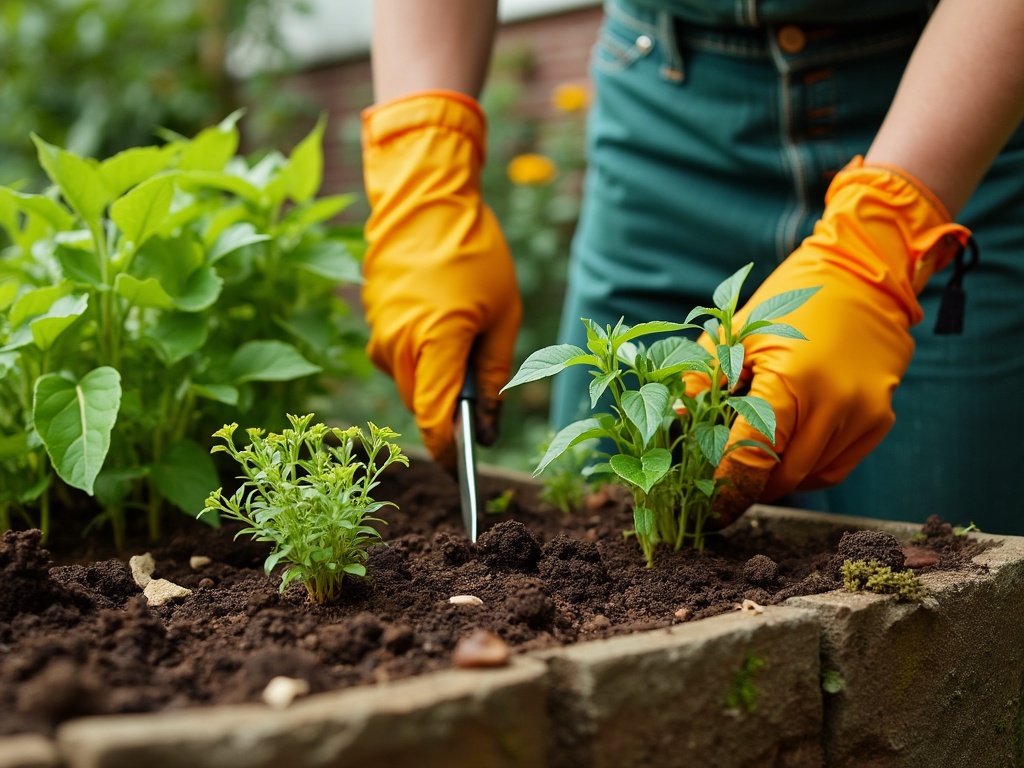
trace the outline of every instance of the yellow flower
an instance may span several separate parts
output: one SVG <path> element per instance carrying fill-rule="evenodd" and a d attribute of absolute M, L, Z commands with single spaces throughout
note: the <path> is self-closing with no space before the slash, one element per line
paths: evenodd
<path fill-rule="evenodd" d="M 523 154 L 515 157 L 508 163 L 507 172 L 509 180 L 515 185 L 532 185 L 549 183 L 554 179 L 557 173 L 557 168 L 553 161 L 546 157 L 538 154 Z"/>
<path fill-rule="evenodd" d="M 569 83 L 558 85 L 552 92 L 552 102 L 555 109 L 564 112 L 575 112 L 586 108 L 589 101 L 589 96 L 585 88 L 577 84 Z"/>

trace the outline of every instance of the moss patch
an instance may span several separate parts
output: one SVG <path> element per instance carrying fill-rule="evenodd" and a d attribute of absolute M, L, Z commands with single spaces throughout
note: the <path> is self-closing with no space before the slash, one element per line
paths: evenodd
<path fill-rule="evenodd" d="M 921 601 L 926 597 L 927 591 L 918 577 L 911 571 L 894 572 L 890 566 L 881 564 L 878 560 L 867 561 L 861 560 L 845 560 L 840 570 L 845 589 L 851 592 L 866 591 L 881 594 L 895 594 L 902 600 L 913 601 Z"/>

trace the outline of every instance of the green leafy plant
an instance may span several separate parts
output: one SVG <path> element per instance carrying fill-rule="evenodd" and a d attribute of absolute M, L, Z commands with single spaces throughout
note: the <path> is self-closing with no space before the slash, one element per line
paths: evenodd
<path fill-rule="evenodd" d="M 745 322 L 737 328 L 734 318 L 742 284 L 753 265 L 747 265 L 721 283 L 714 292 L 714 307 L 697 307 L 682 322 L 650 321 L 630 327 L 621 322 L 604 328 L 585 318 L 588 351 L 569 344 L 550 346 L 530 355 L 504 389 L 551 376 L 573 365 L 588 365 L 593 378 L 588 390 L 593 409 L 605 398 L 611 398 L 611 410 L 568 425 L 555 436 L 534 474 L 542 473 L 555 458 L 582 441 L 601 437 L 613 447 L 607 463 L 594 469 L 609 472 L 630 490 L 634 504 L 634 533 L 651 567 L 656 544 L 665 543 L 679 550 L 686 541 L 702 550 L 706 523 L 723 480 L 714 478 L 715 469 L 726 455 L 740 447 L 753 447 L 773 455 L 775 417 L 771 404 L 755 396 L 736 394 L 744 361 L 743 340 L 754 334 L 771 334 L 804 340 L 799 330 L 775 320 L 800 307 L 818 288 L 797 289 L 772 297 L 752 309 Z M 717 342 L 716 355 L 681 335 L 660 338 L 646 347 L 641 338 L 701 328 L 691 321 L 709 315 L 702 328 Z M 738 414 L 746 419 L 768 442 L 746 440 L 727 445 L 730 427 Z M 694 397 L 687 396 L 681 374 L 687 371 L 703 372 L 714 384 Z"/>
<path fill-rule="evenodd" d="M 765 659 L 748 652 L 741 665 L 734 675 L 725 696 L 724 705 L 727 710 L 740 711 L 750 714 L 756 710 L 757 702 L 760 696 L 760 691 L 756 685 L 755 678 L 766 665 Z"/>
<path fill-rule="evenodd" d="M 541 479 L 542 487 L 539 495 L 540 499 L 554 506 L 564 514 L 568 514 L 580 508 L 589 489 L 588 475 L 590 471 L 589 464 L 594 452 L 594 443 L 583 442 L 569 448 L 549 463 Z M 546 453 L 552 441 L 548 441 L 543 445 L 542 456 Z"/>
<path fill-rule="evenodd" d="M 894 572 L 890 566 L 884 565 L 875 560 L 868 561 L 860 560 L 846 560 L 840 568 L 845 590 L 850 592 L 867 591 L 879 594 L 895 594 L 902 600 L 913 601 L 922 601 L 927 595 L 927 591 L 918 577 L 910 570 Z"/>
<path fill-rule="evenodd" d="M 266 423 L 269 409 L 302 403 L 322 386 L 322 374 L 341 374 L 359 369 L 363 342 L 336 288 L 359 280 L 359 265 L 349 248 L 353 238 L 324 224 L 349 203 L 349 196 L 315 197 L 321 181 L 323 120 L 286 156 L 274 150 L 252 160 L 238 156 L 237 112 L 189 140 L 170 133 L 165 145 L 131 148 L 101 162 L 74 154 L 34 136 L 40 164 L 54 185 L 44 194 L 28 194 L 0 186 L 0 224 L 13 242 L 0 256 L 0 529 L 17 513 L 48 533 L 53 497 L 72 505 L 72 488 L 94 497 L 100 510 L 93 522 L 110 524 L 119 547 L 124 540 L 128 510 L 145 509 L 150 536 L 157 537 L 165 501 L 190 514 L 218 483 L 206 437 L 230 415 L 241 422 Z"/>
<path fill-rule="evenodd" d="M 338 597 L 345 577 L 365 577 L 367 548 L 381 540 L 379 532 L 369 522 L 384 522 L 372 515 L 393 502 L 374 500 L 369 493 L 377 486 L 380 474 L 393 463 L 408 465 L 408 459 L 391 440 L 399 436 L 392 430 L 369 423 L 369 436 L 356 426 L 347 429 L 329 428 L 320 423 L 310 426 L 313 415 L 287 417 L 293 428 L 265 435 L 261 429 L 246 430 L 251 444 L 239 450 L 232 439 L 238 424 L 227 425 L 213 435 L 224 442 L 211 450 L 228 454 L 242 467 L 242 485 L 228 498 L 218 489 L 207 498 L 203 515 L 211 511 L 247 524 L 236 536 L 249 535 L 258 541 L 274 544 L 264 566 L 268 575 L 278 563 L 286 563 L 280 588 L 282 592 L 293 581 L 300 580 L 315 603 L 330 602 Z M 327 445 L 328 437 L 339 445 Z"/>

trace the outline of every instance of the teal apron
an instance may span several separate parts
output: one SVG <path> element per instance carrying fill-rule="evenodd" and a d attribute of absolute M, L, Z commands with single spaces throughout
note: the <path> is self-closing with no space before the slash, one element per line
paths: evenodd
<path fill-rule="evenodd" d="M 918 3 L 886 2 L 890 18 L 871 24 L 852 18 L 836 24 L 764 22 L 764 11 L 784 3 L 722 0 L 712 3 L 731 12 L 744 7 L 762 11 L 727 27 L 693 23 L 708 21 L 616 0 L 609 3 L 590 67 L 597 92 L 588 127 L 588 169 L 583 210 L 573 246 L 561 341 L 585 344 L 581 316 L 607 323 L 681 318 L 694 306 L 707 303 L 716 284 L 747 262 L 755 261 L 747 295 L 807 236 L 820 214 L 830 178 L 856 154 L 864 154 L 882 120 L 927 16 Z M 894 400 L 896 425 L 880 446 L 837 488 L 792 499 L 795 504 L 842 513 L 920 522 L 933 513 L 954 524 L 974 523 L 984 531 L 1024 534 L 1024 502 L 1014 480 L 1020 470 L 1016 444 L 1024 419 L 1024 398 L 1018 393 L 1024 377 L 1024 132 L 1018 130 L 957 220 L 973 230 L 981 252 L 981 265 L 966 278 L 967 312 L 963 336 L 936 336 L 933 332 L 938 300 L 950 270 L 934 276 L 921 297 L 926 319 L 912 330 L 918 349 Z M 554 379 L 553 421 L 560 426 L 587 413 L 587 373 L 574 367 Z M 684 14 L 698 0 L 662 0 Z M 793 6 L 814 5 L 814 0 L 788 0 Z"/>

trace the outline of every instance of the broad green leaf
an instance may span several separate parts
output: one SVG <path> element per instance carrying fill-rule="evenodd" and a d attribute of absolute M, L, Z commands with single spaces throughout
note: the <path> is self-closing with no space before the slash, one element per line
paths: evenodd
<path fill-rule="evenodd" d="M 310 201 L 320 188 L 323 170 L 323 136 L 326 124 L 326 116 L 322 114 L 309 134 L 298 143 L 291 155 L 287 171 L 288 181 L 287 195 L 295 202 L 301 204 Z"/>
<path fill-rule="evenodd" d="M 200 397 L 233 406 L 237 405 L 239 400 L 239 392 L 237 388 L 229 385 L 210 384 L 204 385 L 194 384 L 191 388 L 194 393 Z"/>
<path fill-rule="evenodd" d="M 26 194 L 0 187 L 0 194 L 8 194 L 14 207 L 26 214 L 34 214 L 47 222 L 51 229 L 58 232 L 70 229 L 74 224 L 74 217 L 58 202 L 43 195 Z"/>
<path fill-rule="evenodd" d="M 288 211 L 281 221 L 283 227 L 301 233 L 313 225 L 329 220 L 351 205 L 355 198 L 353 194 L 343 194 L 323 197 L 301 205 L 297 205 Z"/>
<path fill-rule="evenodd" d="M 58 299 L 71 293 L 73 288 L 68 282 L 57 285 L 34 289 L 23 294 L 12 304 L 8 320 L 11 328 L 17 328 L 30 318 L 40 315 L 45 314 Z"/>
<path fill-rule="evenodd" d="M 103 282 L 101 267 L 98 256 L 93 250 L 89 249 L 74 247 L 59 242 L 55 248 L 54 254 L 60 265 L 63 276 L 68 280 L 92 286 L 100 286 Z"/>
<path fill-rule="evenodd" d="M 653 510 L 643 505 L 639 505 L 634 508 L 634 527 L 637 534 L 642 537 L 649 539 L 652 535 L 654 531 L 654 523 L 655 519 Z"/>
<path fill-rule="evenodd" d="M 234 383 L 238 384 L 250 381 L 287 381 L 318 373 L 322 370 L 319 366 L 312 364 L 292 345 L 278 341 L 248 341 L 239 347 L 232 356 L 228 366 L 229 376 Z"/>
<path fill-rule="evenodd" d="M 263 198 L 263 194 L 260 189 L 241 177 L 223 172 L 202 170 L 190 170 L 182 174 L 179 178 L 179 183 L 185 186 L 196 186 L 216 189 L 232 193 L 256 205 L 261 205 Z"/>
<path fill-rule="evenodd" d="M 807 340 L 805 336 L 798 330 L 791 325 L 779 323 L 772 323 L 768 321 L 759 321 L 755 323 L 746 324 L 741 332 L 740 338 L 742 339 L 752 335 L 760 334 L 771 335 L 800 340 Z"/>
<path fill-rule="evenodd" d="M 295 313 L 286 319 L 280 318 L 273 318 L 276 324 L 308 347 L 319 350 L 327 350 L 333 343 L 337 343 L 338 339 L 337 331 L 332 322 L 330 312 L 327 308 L 319 307 L 313 307 L 305 311 Z"/>
<path fill-rule="evenodd" d="M 708 479 L 695 479 L 694 484 L 704 495 L 710 498 L 714 495 L 715 489 L 715 481 Z"/>
<path fill-rule="evenodd" d="M 681 323 L 666 321 L 653 321 L 649 322 L 644 322 L 631 327 L 613 337 L 612 341 L 618 343 L 635 339 L 647 335 L 657 333 L 669 333 L 699 327 L 688 323 Z"/>
<path fill-rule="evenodd" d="M 589 350 L 595 354 L 600 355 L 609 348 L 607 332 L 592 320 L 585 318 L 581 318 L 587 330 L 587 346 Z"/>
<path fill-rule="evenodd" d="M 721 324 L 717 318 L 712 317 L 704 322 L 703 327 L 706 333 L 713 339 L 718 340 L 720 335 Z"/>
<path fill-rule="evenodd" d="M 364 565 L 356 563 L 345 564 L 343 568 L 344 572 L 357 577 L 366 577 L 366 568 Z"/>
<path fill-rule="evenodd" d="M 77 383 L 55 374 L 47 374 L 37 379 L 34 390 L 33 421 L 57 474 L 69 485 L 92 494 L 94 481 L 102 467 L 109 447 L 111 431 L 116 421 L 121 399 L 120 375 L 114 368 L 100 367 L 87 374 Z"/>
<path fill-rule="evenodd" d="M 620 375 L 620 370 L 615 370 L 597 376 L 589 385 L 589 392 L 591 400 L 591 410 L 595 409 L 599 400 L 607 389 L 610 383 Z"/>
<path fill-rule="evenodd" d="M 161 175 L 143 182 L 112 203 L 110 210 L 110 217 L 121 231 L 126 239 L 131 242 L 135 251 L 150 237 L 158 231 L 168 217 L 174 193 L 174 175 Z"/>
<path fill-rule="evenodd" d="M 713 466 L 717 467 L 724 455 L 729 436 L 729 429 L 722 424 L 713 425 L 706 423 L 697 423 L 694 428 L 694 437 L 703 454 Z"/>
<path fill-rule="evenodd" d="M 622 454 L 617 454 L 611 457 L 609 463 L 614 472 L 620 477 L 630 483 L 639 487 L 646 493 L 650 493 L 652 487 L 667 475 L 671 467 L 671 453 L 665 448 L 655 448 L 645 453 L 639 458 Z"/>
<path fill-rule="evenodd" d="M 248 222 L 242 222 L 228 227 L 221 233 L 207 255 L 205 263 L 212 265 L 225 256 L 245 246 L 267 241 L 271 239 L 270 235 L 256 232 L 255 226 Z"/>
<path fill-rule="evenodd" d="M 749 263 L 736 272 L 717 286 L 713 294 L 713 302 L 718 309 L 731 313 L 736 309 L 742 285 L 752 268 L 753 263 Z"/>
<path fill-rule="evenodd" d="M 239 142 L 239 135 L 236 124 L 243 111 L 239 110 L 230 115 L 218 125 L 206 128 L 184 145 L 178 166 L 184 171 L 221 171 L 236 153 Z"/>
<path fill-rule="evenodd" d="M 32 138 L 36 145 L 40 164 L 73 210 L 77 212 L 91 229 L 98 229 L 104 211 L 111 198 L 97 164 L 94 160 L 82 158 L 74 154 L 48 143 L 33 133 Z"/>
<path fill-rule="evenodd" d="M 18 288 L 18 283 L 14 280 L 4 280 L 0 282 L 0 312 L 5 311 L 12 305 L 17 296 Z"/>
<path fill-rule="evenodd" d="M 173 145 L 162 147 L 151 146 L 129 148 L 101 162 L 99 168 L 101 175 L 112 198 L 117 198 L 133 187 L 167 169 L 174 161 L 181 148 Z"/>
<path fill-rule="evenodd" d="M 622 405 L 625 416 L 640 430 L 644 448 L 648 444 L 656 432 L 660 429 L 669 405 L 669 389 L 660 383 L 650 383 L 643 386 L 637 391 L 626 391 L 621 398 Z"/>
<path fill-rule="evenodd" d="M 28 451 L 28 432 L 21 431 L 8 435 L 0 435 L 0 458 L 23 458 Z"/>
<path fill-rule="evenodd" d="M 172 309 L 175 305 L 174 300 L 166 291 L 160 281 L 152 277 L 141 280 L 129 274 L 121 273 L 116 277 L 114 285 L 114 292 L 123 297 L 132 305 L 142 307 L 148 307 L 164 309 Z"/>
<path fill-rule="evenodd" d="M 592 355 L 587 355 L 581 348 L 570 344 L 563 344 L 550 346 L 534 352 L 527 358 L 513 378 L 502 388 L 502 392 L 512 387 L 551 376 L 571 365 L 584 364 L 599 365 L 598 359 Z"/>
<path fill-rule="evenodd" d="M 699 306 L 691 310 L 688 314 L 685 321 L 686 323 L 690 323 L 697 318 L 708 315 L 717 320 L 721 321 L 724 315 L 723 311 L 718 309 Z"/>
<path fill-rule="evenodd" d="M 736 387 L 743 367 L 744 357 L 744 347 L 738 343 L 730 346 L 722 344 L 717 346 L 717 353 L 720 366 L 727 379 L 727 386 L 730 391 Z"/>
<path fill-rule="evenodd" d="M 776 421 L 774 411 L 769 403 L 764 399 L 751 395 L 730 397 L 726 402 L 738 413 L 745 418 L 751 426 L 770 440 L 774 445 L 775 437 Z"/>
<path fill-rule="evenodd" d="M 710 362 L 714 359 L 708 351 L 692 340 L 682 337 L 672 337 L 654 342 L 648 350 L 648 356 L 657 369 L 669 368 L 679 364 L 695 361 Z"/>
<path fill-rule="evenodd" d="M 204 266 L 196 270 L 189 275 L 182 289 L 181 293 L 174 297 L 175 304 L 179 309 L 189 312 L 198 312 L 208 308 L 214 304 L 219 296 L 223 287 L 224 281 L 212 266 Z"/>
<path fill-rule="evenodd" d="M 97 501 L 105 507 L 116 506 L 122 504 L 136 486 L 138 482 L 148 476 L 148 466 L 143 466 L 112 469 L 104 469 L 97 475 L 94 485 L 94 494 Z"/>
<path fill-rule="evenodd" d="M 616 358 L 630 367 L 634 367 L 638 351 L 637 345 L 629 341 L 621 342 L 616 351 Z"/>
<path fill-rule="evenodd" d="M 160 458 L 151 468 L 150 477 L 154 487 L 166 499 L 185 513 L 191 515 L 204 508 L 205 499 L 219 486 L 219 479 L 210 453 L 197 443 L 191 440 L 183 440 L 168 447 Z"/>
<path fill-rule="evenodd" d="M 763 320 L 773 320 L 795 311 L 821 288 L 819 287 L 805 288 L 788 291 L 769 298 L 755 307 L 751 312 L 748 318 L 748 324 Z"/>
<path fill-rule="evenodd" d="M 32 320 L 29 324 L 35 345 L 43 350 L 49 350 L 60 335 L 85 313 L 88 307 L 88 297 L 85 293 L 61 297 L 53 303 L 47 313 Z"/>
<path fill-rule="evenodd" d="M 16 350 L 0 352 L 0 379 L 3 379 L 9 371 L 13 370 L 19 359 L 20 355 Z"/>
<path fill-rule="evenodd" d="M 286 258 L 288 263 L 336 282 L 357 284 L 362 282 L 361 266 L 343 244 L 332 240 L 325 240 L 319 242 L 301 245 Z"/>
<path fill-rule="evenodd" d="M 589 418 L 569 424 L 558 432 L 551 441 L 533 474 L 536 477 L 553 461 L 562 455 L 565 451 L 584 440 L 609 436 L 597 418 Z"/>
<path fill-rule="evenodd" d="M 144 338 L 152 347 L 165 365 L 170 366 L 182 360 L 202 347 L 208 337 L 208 327 L 206 318 L 202 314 L 181 312 L 163 312 L 155 325 L 147 329 Z"/>

